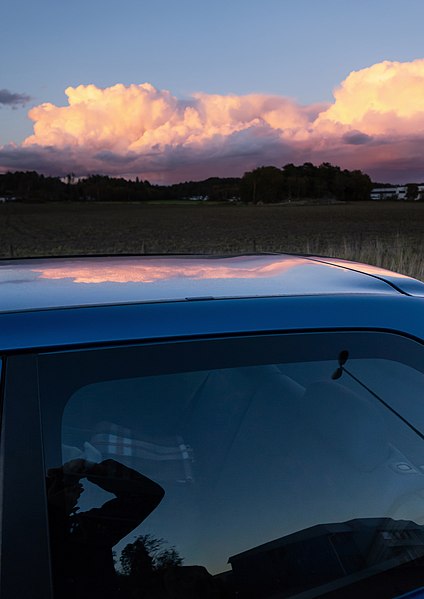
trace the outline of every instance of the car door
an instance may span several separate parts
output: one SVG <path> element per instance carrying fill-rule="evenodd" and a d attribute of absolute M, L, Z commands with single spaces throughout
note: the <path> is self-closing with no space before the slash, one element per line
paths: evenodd
<path fill-rule="evenodd" d="M 68 598 L 167 597 L 347 597 L 377 589 L 380 597 L 393 597 L 424 584 L 421 572 L 424 559 L 424 482 L 422 393 L 424 372 L 422 343 L 395 333 L 357 330 L 267 334 L 172 340 L 114 346 L 40 352 L 6 358 L 1 448 L 2 479 L 2 596 Z"/>

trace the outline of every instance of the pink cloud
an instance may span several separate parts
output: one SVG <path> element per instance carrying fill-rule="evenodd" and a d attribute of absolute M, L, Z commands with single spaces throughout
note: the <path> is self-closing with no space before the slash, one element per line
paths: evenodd
<path fill-rule="evenodd" d="M 344 126 L 356 128 L 370 135 L 392 135 L 424 133 L 424 58 L 411 62 L 403 63 L 385 61 L 359 71 L 352 72 L 334 92 L 335 102 L 325 111 L 320 114 L 313 126 L 319 131 L 337 131 Z"/>
<path fill-rule="evenodd" d="M 200 179 L 211 175 L 223 176 L 240 175 L 245 171 L 260 165 L 328 161 L 346 168 L 358 168 L 381 180 L 408 181 L 424 179 L 424 157 L 422 150 L 424 135 L 424 59 L 403 63 L 386 61 L 349 74 L 335 91 L 333 104 L 301 106 L 290 98 L 257 94 L 241 96 L 197 93 L 183 102 L 166 90 L 159 90 L 148 84 L 124 86 L 120 84 L 103 89 L 90 85 L 67 88 L 67 106 L 58 106 L 48 103 L 37 106 L 28 112 L 34 123 L 34 133 L 21 144 L 0 147 L 0 169 L 35 169 L 41 172 L 60 175 L 71 171 L 79 175 L 94 173 L 146 178 L 152 181 L 174 182 L 186 179 Z"/>

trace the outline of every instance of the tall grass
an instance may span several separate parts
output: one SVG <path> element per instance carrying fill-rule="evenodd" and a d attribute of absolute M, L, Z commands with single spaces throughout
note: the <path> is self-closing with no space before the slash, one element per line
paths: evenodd
<path fill-rule="evenodd" d="M 424 245 L 411 245 L 409 240 L 405 239 L 400 235 L 396 235 L 392 241 L 378 238 L 374 240 L 366 240 L 345 237 L 337 243 L 322 241 L 307 242 L 305 248 L 306 253 L 340 258 L 370 264 L 417 278 L 424 281 Z"/>

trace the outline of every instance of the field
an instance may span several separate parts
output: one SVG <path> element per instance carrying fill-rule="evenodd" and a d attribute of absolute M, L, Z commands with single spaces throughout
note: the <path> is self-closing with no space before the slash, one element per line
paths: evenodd
<path fill-rule="evenodd" d="M 218 254 L 264 252 L 314 253 L 363 261 L 411 275 L 424 280 L 424 203 L 366 202 L 356 203 L 317 205 L 264 205 L 258 206 L 193 204 L 189 205 L 164 205 L 125 203 L 52 203 L 38 204 L 10 203 L 0 204 L 0 257 L 9 257 L 88 254 L 131 253 L 199 253 Z"/>

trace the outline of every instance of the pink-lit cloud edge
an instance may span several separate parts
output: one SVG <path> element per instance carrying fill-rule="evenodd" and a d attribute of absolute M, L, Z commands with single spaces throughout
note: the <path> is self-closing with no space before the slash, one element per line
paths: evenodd
<path fill-rule="evenodd" d="M 96 173 L 169 183 L 212 176 L 240 176 L 246 171 L 261 165 L 312 162 L 316 164 L 328 162 L 350 169 L 361 169 L 375 180 L 397 182 L 424 181 L 424 58 L 408 62 L 385 61 L 351 73 L 334 91 L 334 102 L 303 106 L 288 97 L 252 94 L 242 96 L 196 93 L 186 100 L 177 99 L 170 91 L 157 89 L 148 83 L 126 86 L 119 84 L 103 89 L 90 84 L 66 88 L 68 104 L 62 107 L 46 102 L 31 109 L 28 114 L 34 125 L 34 133 L 18 145 L 11 143 L 0 147 L 0 170 L 36 170 L 45 174 L 62 175 L 72 172 L 80 176 Z"/>

